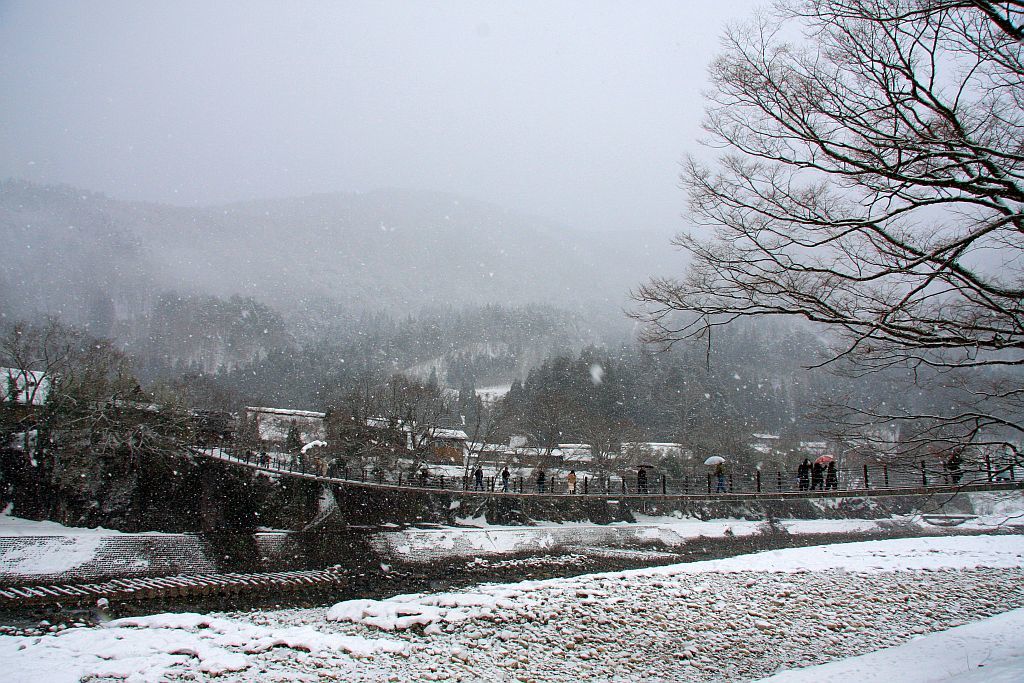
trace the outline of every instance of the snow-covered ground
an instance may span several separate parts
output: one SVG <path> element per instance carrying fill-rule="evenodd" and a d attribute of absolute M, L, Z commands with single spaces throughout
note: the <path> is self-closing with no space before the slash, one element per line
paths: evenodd
<path fill-rule="evenodd" d="M 67 572 L 93 560 L 105 536 L 117 535 L 121 532 L 98 528 L 81 528 L 67 527 L 56 522 L 27 520 L 12 516 L 9 507 L 0 514 L 0 539 L 7 537 L 17 539 L 0 543 L 0 577 L 7 578 L 16 576 L 29 577 Z"/>
<path fill-rule="evenodd" d="M 1024 676 L 1024 609 L 1017 609 L 974 623 L 919 637 L 905 644 L 821 665 L 786 671 L 766 679 L 762 683 L 819 683 L 827 681 L 856 681 L 866 683 L 899 681 L 903 683 L 928 683 L 940 681 L 956 681 L 960 683 L 1020 683 Z"/>
<path fill-rule="evenodd" d="M 84 676 L 137 680 L 302 680 L 394 681 L 419 680 L 753 680 L 798 667 L 835 663 L 793 673 L 781 680 L 962 680 L 995 672 L 1005 680 L 1024 680 L 1024 537 L 1013 535 L 901 539 L 779 550 L 712 561 L 534 582 L 479 586 L 468 592 L 401 596 L 381 601 L 348 601 L 326 608 L 215 615 L 159 615 L 115 621 L 98 628 L 80 628 L 40 637 L 0 636 L 0 655 L 8 681 L 75 681 Z"/>
<path fill-rule="evenodd" d="M 109 529 L 68 527 L 55 522 L 22 519 L 11 515 L 9 508 L 0 514 L 0 584 L 13 585 L 27 581 L 54 583 L 64 583 L 98 581 L 115 575 L 123 578 L 153 574 L 171 574 L 183 571 L 215 571 L 215 565 L 206 555 L 201 540 L 192 535 L 151 532 L 131 534 Z"/>
<path fill-rule="evenodd" d="M 925 533 L 941 534 L 951 530 L 960 531 L 1024 530 L 1024 501 L 1018 491 L 1012 494 L 990 493 L 969 494 L 976 513 L 954 527 L 936 526 L 927 520 L 934 516 L 910 515 L 885 516 L 879 519 L 776 519 L 771 530 L 765 521 L 738 519 L 703 520 L 691 517 L 635 515 L 636 522 L 623 522 L 603 525 L 586 522 L 540 522 L 532 526 L 504 526 L 488 524 L 483 517 L 458 519 L 459 527 L 413 528 L 380 533 L 372 541 L 378 552 L 396 561 L 414 561 L 429 562 L 480 557 L 495 557 L 514 553 L 548 552 L 554 549 L 571 550 L 582 545 L 601 545 L 616 546 L 658 543 L 668 548 L 681 547 L 698 539 L 753 536 L 767 532 L 796 535 L 863 534 L 883 532 L 896 526 L 905 529 L 916 528 Z M 825 507 L 835 501 L 817 501 Z"/>
<path fill-rule="evenodd" d="M 396 561 L 431 562 L 525 553 L 548 552 L 559 549 L 568 550 L 581 546 L 605 545 L 610 547 L 656 544 L 675 549 L 697 539 L 751 536 L 767 531 L 765 522 L 733 519 L 710 520 L 663 518 L 646 518 L 638 516 L 637 523 L 601 525 L 585 522 L 540 523 L 533 526 L 511 526 L 489 525 L 481 519 L 460 520 L 466 527 L 413 528 L 379 533 L 370 542 L 380 554 Z M 896 522 L 914 523 L 908 518 L 896 520 L 839 519 L 835 520 L 787 520 L 777 523 L 776 527 L 794 534 L 866 533 L 880 531 Z"/>
<path fill-rule="evenodd" d="M 70 527 L 51 521 L 44 521 L 30 520 L 17 517 L 11 514 L 11 506 L 9 506 L 0 513 L 0 537 L 43 536 L 106 536 L 122 534 L 121 532 L 100 527 L 94 528 Z"/>

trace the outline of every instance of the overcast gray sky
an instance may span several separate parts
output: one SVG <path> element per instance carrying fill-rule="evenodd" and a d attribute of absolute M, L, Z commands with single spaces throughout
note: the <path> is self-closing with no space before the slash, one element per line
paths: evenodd
<path fill-rule="evenodd" d="M 749 17 L 759 3 L 752 0 L 608 2 L 59 2 L 0 2 L 0 176 L 76 185 L 115 197 L 201 205 L 252 198 L 396 187 L 453 191 L 544 215 L 579 228 L 680 228 L 686 198 L 678 187 L 678 162 L 695 147 L 703 105 L 700 95 L 725 22 Z"/>

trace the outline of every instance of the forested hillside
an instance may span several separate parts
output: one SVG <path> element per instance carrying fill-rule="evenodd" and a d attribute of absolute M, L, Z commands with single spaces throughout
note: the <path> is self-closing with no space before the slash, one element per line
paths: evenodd
<path fill-rule="evenodd" d="M 631 288 L 648 275 L 670 268 L 663 246 L 669 236 L 652 234 L 584 234 L 544 220 L 453 195 L 393 190 L 356 194 L 335 194 L 197 208 L 119 201 L 77 189 L 8 181 L 0 183 L 0 235 L 9 256 L 3 272 L 6 302 L 15 316 L 58 314 L 70 322 L 95 326 L 104 334 L 112 320 L 129 323 L 154 310 L 162 293 L 250 297 L 276 308 L 290 323 L 306 325 L 332 324 L 334 318 L 313 321 L 326 310 L 384 311 L 394 315 L 415 314 L 428 307 L 455 308 L 493 304 L 512 306 L 543 303 L 586 315 L 593 326 L 623 328 L 621 312 Z"/>
<path fill-rule="evenodd" d="M 660 354 L 636 344 L 625 310 L 630 288 L 666 263 L 650 254 L 647 242 L 627 235 L 582 238 L 567 229 L 489 205 L 448 195 L 392 191 L 273 200 L 198 209 L 117 201 L 82 191 L 9 181 L 0 185 L 0 233 L 10 249 L 0 299 L 6 324 L 52 316 L 97 338 L 108 338 L 130 358 L 141 382 L 174 387 L 191 405 L 228 410 L 258 404 L 322 410 L 343 405 L 396 375 L 450 395 L 438 415 L 453 426 L 472 424 L 491 439 L 527 434 L 534 443 L 671 440 L 706 449 L 734 447 L 756 430 L 796 436 L 816 431 L 822 425 L 820 410 L 834 402 L 861 405 L 888 400 L 889 406 L 941 400 L 941 395 L 900 394 L 890 387 L 901 373 L 895 371 L 866 379 L 838 378 L 825 370 L 807 371 L 826 357 L 826 339 L 805 323 L 761 321 L 735 325 L 720 333 L 709 351 L 701 339 Z M 505 400 L 486 406 L 474 397 L 484 387 L 511 387 Z"/>

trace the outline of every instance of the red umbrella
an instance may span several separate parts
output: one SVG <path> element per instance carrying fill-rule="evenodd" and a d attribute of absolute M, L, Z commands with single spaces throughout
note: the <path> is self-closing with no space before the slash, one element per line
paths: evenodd
<path fill-rule="evenodd" d="M 834 461 L 834 456 L 826 454 L 818 457 L 814 462 L 816 464 L 824 465 L 833 461 Z"/>

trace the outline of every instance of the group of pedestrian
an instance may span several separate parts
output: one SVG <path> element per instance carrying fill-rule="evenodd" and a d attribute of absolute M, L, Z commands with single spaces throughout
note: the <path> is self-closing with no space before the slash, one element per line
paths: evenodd
<path fill-rule="evenodd" d="M 547 493 L 547 477 L 544 469 L 538 469 L 536 475 L 536 493 Z M 578 478 L 574 470 L 570 470 L 566 478 L 567 490 L 568 494 L 576 494 L 577 482 Z"/>
<path fill-rule="evenodd" d="M 534 476 L 535 492 L 540 493 L 555 492 L 544 469 L 538 468 Z M 637 492 L 641 494 L 650 493 L 649 481 L 646 466 L 640 466 L 637 473 Z M 473 472 L 473 490 L 482 491 L 488 490 L 485 481 L 483 466 L 479 464 Z M 574 470 L 570 470 L 566 476 L 566 494 L 575 495 L 579 492 L 579 477 Z M 511 476 L 507 466 L 500 472 L 500 477 L 502 486 L 501 491 L 506 493 L 510 491 L 510 480 Z M 719 489 L 725 491 L 724 470 L 719 466 Z"/>
<path fill-rule="evenodd" d="M 797 470 L 799 490 L 834 490 L 838 488 L 838 474 L 834 460 L 828 460 L 827 463 L 818 458 L 813 464 L 806 457 Z"/>
<path fill-rule="evenodd" d="M 486 491 L 486 487 L 484 477 L 484 471 L 482 465 L 478 465 L 473 474 L 473 489 L 476 491 Z M 535 477 L 536 493 L 543 493 L 547 492 L 548 484 L 546 472 L 542 469 L 537 469 Z M 504 494 L 510 492 L 511 474 L 507 466 L 505 466 L 500 473 L 501 486 L 501 490 Z M 576 495 L 578 478 L 574 470 L 570 470 L 566 478 L 567 488 L 568 493 Z"/>
<path fill-rule="evenodd" d="M 487 489 L 484 482 L 484 472 L 482 467 L 479 463 L 474 473 L 474 490 L 479 491 L 483 491 Z M 505 466 L 500 474 L 502 485 L 502 492 L 509 493 L 509 488 L 511 475 L 507 466 Z"/>

